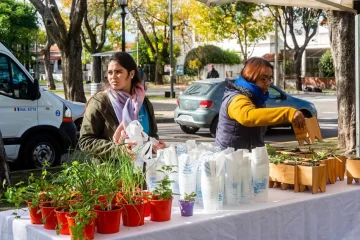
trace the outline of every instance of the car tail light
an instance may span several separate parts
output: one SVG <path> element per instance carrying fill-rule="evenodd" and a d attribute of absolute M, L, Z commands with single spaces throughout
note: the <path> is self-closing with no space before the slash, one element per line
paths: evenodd
<path fill-rule="evenodd" d="M 179 106 L 180 106 L 178 97 L 176 100 L 176 105 Z"/>
<path fill-rule="evenodd" d="M 212 106 L 213 102 L 208 100 L 202 100 L 200 103 L 199 108 L 210 108 Z"/>

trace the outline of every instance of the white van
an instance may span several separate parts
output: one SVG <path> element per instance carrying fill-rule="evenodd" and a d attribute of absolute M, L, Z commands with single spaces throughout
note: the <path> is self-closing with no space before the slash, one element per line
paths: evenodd
<path fill-rule="evenodd" d="M 76 132 L 76 128 L 72 118 L 71 110 L 60 100 L 51 93 L 39 88 L 39 84 L 4 45 L 0 42 L 0 128 L 2 135 L 8 160 L 15 162 L 16 166 L 24 168 L 35 167 L 40 169 L 46 160 L 53 166 L 59 163 L 62 154 L 67 152 L 70 147 L 74 147 L 77 143 Z"/>

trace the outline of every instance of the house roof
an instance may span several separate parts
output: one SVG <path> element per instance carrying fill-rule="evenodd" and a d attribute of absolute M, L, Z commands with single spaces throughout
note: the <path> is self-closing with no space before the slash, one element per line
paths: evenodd
<path fill-rule="evenodd" d="M 274 62 L 275 60 L 274 61 L 275 55 L 275 53 L 268 53 L 264 55 L 263 54 L 263 58 L 268 61 L 270 62 Z M 283 60 L 283 56 L 280 52 L 278 55 L 278 60 L 281 61 Z"/>
<path fill-rule="evenodd" d="M 114 50 L 116 51 L 111 51 L 99 53 L 92 54 L 93 58 L 94 56 L 97 57 L 103 57 L 110 56 L 118 52 L 120 52 L 120 50 Z M 136 50 L 128 50 L 125 52 L 130 53 L 136 52 Z"/>
<path fill-rule="evenodd" d="M 292 6 L 305 7 L 321 9 L 330 10 L 334 10 L 347 11 L 356 12 L 353 8 L 353 0 L 240 0 L 244 2 L 263 3 L 274 5 L 285 6 Z M 209 6 L 214 6 L 229 3 L 236 2 L 236 0 L 196 0 L 203 3 L 204 3 Z"/>
<path fill-rule="evenodd" d="M 61 58 L 61 56 L 59 55 L 50 55 L 50 60 L 60 60 Z M 35 60 L 38 61 L 44 61 L 44 55 L 42 55 L 40 56 Z"/>

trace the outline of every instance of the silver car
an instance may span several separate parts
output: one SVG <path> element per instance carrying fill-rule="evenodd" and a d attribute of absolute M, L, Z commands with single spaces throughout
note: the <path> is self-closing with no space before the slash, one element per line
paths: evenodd
<path fill-rule="evenodd" d="M 218 122 L 218 116 L 225 88 L 225 79 L 219 79 L 210 79 L 195 81 L 186 89 L 182 95 L 180 95 L 177 101 L 177 107 L 174 113 L 174 121 L 179 124 L 183 132 L 193 134 L 197 132 L 201 128 L 209 128 L 212 136 L 216 137 L 216 130 Z M 306 118 L 307 117 L 317 116 L 317 111 L 313 103 L 292 96 L 283 91 L 275 86 L 271 85 L 269 89 L 269 98 L 266 103 L 266 107 L 282 107 L 286 106 L 295 108 L 303 112 Z M 290 122 L 280 125 L 272 126 L 270 127 L 291 126 Z"/>
<path fill-rule="evenodd" d="M 72 113 L 72 117 L 77 129 L 77 134 L 79 138 L 79 134 L 81 127 L 83 119 L 83 115 L 85 111 L 85 107 L 86 105 L 85 103 L 69 101 L 59 96 L 52 92 L 51 93 L 61 101 L 68 107 L 69 107 Z M 47 91 L 46 89 L 43 90 Z"/>

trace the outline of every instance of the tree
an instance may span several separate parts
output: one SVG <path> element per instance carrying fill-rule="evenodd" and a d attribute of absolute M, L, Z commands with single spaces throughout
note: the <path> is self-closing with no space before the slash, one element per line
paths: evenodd
<path fill-rule="evenodd" d="M 340 148 L 346 150 L 346 155 L 355 152 L 356 140 L 355 87 L 355 74 L 354 76 L 355 68 L 355 49 L 354 45 L 355 41 L 355 31 L 354 33 L 355 25 L 354 14 L 349 12 L 335 11 L 328 11 L 328 17 L 332 55 L 334 60 L 335 73 L 337 92 L 338 120 L 338 143 Z"/>
<path fill-rule="evenodd" d="M 268 16 L 262 10 L 262 6 L 258 4 L 241 2 L 237 2 L 235 3 L 225 4 L 221 6 L 213 8 L 211 14 L 209 31 L 213 32 L 218 40 L 227 39 L 237 39 L 244 59 L 245 60 L 250 57 L 255 46 L 258 41 L 266 39 L 269 32 L 273 30 L 273 22 L 274 20 L 272 16 Z M 252 50 L 248 49 L 252 47 Z"/>
<path fill-rule="evenodd" d="M 169 42 L 170 44 L 169 24 L 168 1 L 164 0 L 154 1 L 138 1 L 134 0 L 128 8 L 136 23 L 137 27 L 141 33 L 151 53 L 152 58 L 156 65 L 155 83 L 159 84 L 163 84 L 162 80 L 162 76 L 164 73 L 163 65 L 169 63 Z M 173 26 L 178 26 L 179 32 L 185 29 L 179 26 L 184 26 L 187 19 L 180 19 L 177 15 L 177 11 L 182 11 L 184 10 L 177 5 L 173 6 L 174 24 Z M 182 4 L 186 1 L 177 1 L 176 4 Z M 174 55 L 176 58 L 175 52 Z"/>
<path fill-rule="evenodd" d="M 50 60 L 50 49 L 54 42 L 47 30 L 46 29 L 47 34 L 46 35 L 46 43 L 44 48 L 42 52 L 44 56 L 44 63 L 45 71 L 47 79 L 47 83 L 51 90 L 56 90 L 56 86 L 54 82 Z"/>
<path fill-rule="evenodd" d="M 114 11 L 115 0 L 92 1 L 88 0 L 88 9 L 85 14 L 83 27 L 82 34 L 82 39 L 84 46 L 88 52 L 92 54 L 96 53 L 101 52 L 104 46 L 106 38 L 107 26 L 108 26 L 107 21 Z M 92 80 L 96 83 L 100 83 L 102 78 L 101 73 L 101 61 L 100 57 L 92 57 Z"/>
<path fill-rule="evenodd" d="M 81 31 L 81 26 L 83 18 L 87 9 L 87 0 L 72 0 L 71 5 L 68 27 L 61 15 L 59 9 L 55 0 L 29 0 L 41 15 L 46 29 L 61 51 L 62 71 L 65 98 L 71 100 L 71 101 L 86 102 L 82 79 L 82 67 L 81 56 L 82 52 Z"/>
<path fill-rule="evenodd" d="M 21 2 L 13 0 L 2 0 L 0 3 L 0 41 L 18 58 L 20 62 L 25 63 L 27 69 L 29 69 L 29 63 L 31 60 L 30 47 L 31 43 L 34 43 L 35 41 L 38 29 L 38 22 L 37 20 L 36 11 L 33 6 L 25 2 Z"/>
<path fill-rule="evenodd" d="M 273 7 L 268 7 L 278 23 L 285 40 L 287 34 L 284 29 L 285 24 L 287 24 L 294 46 L 294 48 L 291 48 L 286 40 L 286 49 L 293 49 L 295 53 L 293 57 L 295 62 L 296 84 L 296 89 L 302 91 L 301 66 L 302 56 L 306 48 L 312 37 L 316 34 L 318 27 L 320 17 L 324 17 L 324 12 L 320 9 L 302 8 L 294 7 L 277 6 Z M 302 46 L 299 45 L 296 35 L 301 35 L 304 33 L 305 38 L 304 42 Z M 301 27 L 297 29 L 296 24 L 301 23 Z"/>

